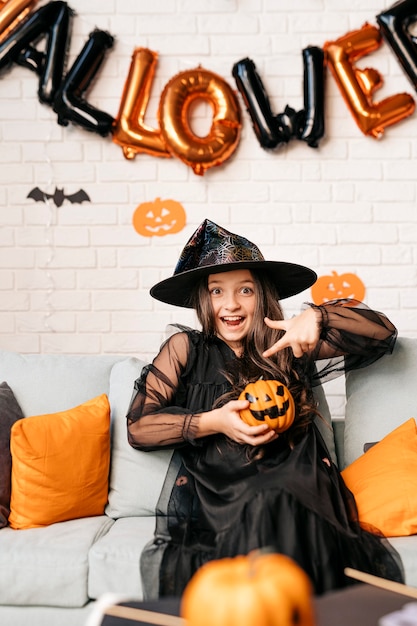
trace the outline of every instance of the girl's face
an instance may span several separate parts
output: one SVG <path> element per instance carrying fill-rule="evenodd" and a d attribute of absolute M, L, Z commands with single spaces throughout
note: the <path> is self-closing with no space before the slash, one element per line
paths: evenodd
<path fill-rule="evenodd" d="M 255 284 L 252 276 L 249 270 L 243 269 L 223 273 L 213 274 L 208 277 L 208 289 L 212 306 L 217 335 L 239 356 L 241 352 L 242 340 L 248 333 L 252 325 L 256 303 Z"/>

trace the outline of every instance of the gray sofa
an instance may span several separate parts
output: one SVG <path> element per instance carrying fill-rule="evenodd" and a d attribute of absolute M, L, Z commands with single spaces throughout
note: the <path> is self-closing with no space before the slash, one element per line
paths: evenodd
<path fill-rule="evenodd" d="M 84 626 L 97 600 L 107 594 L 134 599 L 142 599 L 139 563 L 141 549 L 152 537 L 154 525 L 154 511 L 170 458 L 171 452 L 140 453 L 127 445 L 125 418 L 133 387 L 144 363 L 138 359 L 118 356 L 24 355 L 0 351 L 0 382 L 5 380 L 13 391 L 25 417 L 60 411 L 77 406 L 103 393 L 108 394 L 111 410 L 111 464 L 108 501 L 103 515 L 61 522 L 40 528 L 17 530 L 7 527 L 0 529 L 0 626 Z M 346 421 L 331 424 L 326 398 L 321 387 L 317 392 L 319 407 L 329 423 L 320 426 L 334 458 L 342 468 L 362 453 L 364 443 L 377 440 L 414 414 L 417 404 L 414 381 L 417 370 L 417 339 L 399 339 L 393 354 L 364 370 L 349 374 L 346 379 L 347 391 Z M 406 569 L 407 583 L 417 587 L 417 539 L 413 537 L 398 537 L 391 540 L 400 553 Z M 386 390 L 395 381 L 397 392 L 387 395 Z"/>

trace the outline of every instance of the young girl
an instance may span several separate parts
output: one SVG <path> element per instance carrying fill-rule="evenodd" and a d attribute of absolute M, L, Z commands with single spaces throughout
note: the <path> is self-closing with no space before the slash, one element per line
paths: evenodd
<path fill-rule="evenodd" d="M 167 447 L 175 449 L 158 506 L 155 537 L 142 553 L 141 568 L 145 598 L 181 594 L 193 573 L 208 560 L 244 554 L 260 547 L 289 555 L 308 573 L 317 594 L 349 584 L 343 569 L 348 566 L 398 581 L 403 581 L 400 559 L 378 532 L 370 533 L 359 528 L 354 498 L 345 486 L 315 423 L 319 418 L 312 391 L 313 385 L 334 374 L 367 365 L 393 349 L 397 330 L 386 317 L 358 302 L 334 301 L 320 306 L 308 305 L 301 314 L 285 321 L 278 301 L 309 288 L 317 278 L 312 270 L 296 264 L 265 261 L 257 246 L 206 219 L 186 244 L 173 276 L 152 287 L 151 296 L 169 304 L 195 308 L 202 331 L 181 328 L 167 340 L 154 360 L 135 383 L 135 390 L 128 414 L 128 436 L 131 446 L 146 451 Z M 290 389 L 296 408 L 296 417 L 290 429 L 279 435 L 264 424 L 249 427 L 240 417 L 240 411 L 249 407 L 249 401 L 237 399 L 247 383 L 261 378 L 279 380 Z"/>

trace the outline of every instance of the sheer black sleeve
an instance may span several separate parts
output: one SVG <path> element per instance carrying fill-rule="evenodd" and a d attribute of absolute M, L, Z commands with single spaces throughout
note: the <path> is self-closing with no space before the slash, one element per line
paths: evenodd
<path fill-rule="evenodd" d="M 175 405 L 175 399 L 177 395 L 181 376 L 187 366 L 190 347 L 189 338 L 185 332 L 179 332 L 170 337 L 163 346 L 153 362 L 144 368 L 140 378 L 135 382 L 133 395 L 127 416 L 128 440 L 132 447 L 144 450 L 151 450 L 163 447 L 175 447 L 186 442 L 194 442 L 197 429 L 197 421 L 199 416 L 184 408 Z"/>
<path fill-rule="evenodd" d="M 367 366 L 393 350 L 397 335 L 397 329 L 384 314 L 371 309 L 361 302 L 352 300 L 335 300 L 319 306 L 309 304 L 321 313 L 321 330 L 320 339 L 312 355 L 317 371 L 313 379 L 313 384 L 318 384 L 351 370 Z"/>

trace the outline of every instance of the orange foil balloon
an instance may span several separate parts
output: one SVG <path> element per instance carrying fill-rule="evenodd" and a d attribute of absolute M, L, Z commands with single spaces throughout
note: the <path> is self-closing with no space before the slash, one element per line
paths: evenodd
<path fill-rule="evenodd" d="M 374 91 L 382 86 L 383 82 L 382 78 L 378 71 L 371 68 L 359 69 L 354 66 L 354 62 L 361 57 L 379 48 L 382 41 L 381 34 L 378 28 L 366 23 L 360 30 L 351 32 L 335 41 L 325 43 L 324 48 L 326 55 L 326 61 L 351 112 L 362 133 L 378 138 L 383 134 L 386 127 L 395 124 L 413 113 L 415 109 L 415 103 L 411 95 L 402 93 L 391 96 L 379 102 L 373 102 L 372 98 Z"/>
<path fill-rule="evenodd" d="M 172 78 L 165 87 L 161 96 L 159 111 L 159 121 L 162 133 L 169 150 L 186 164 L 192 167 L 195 174 L 203 175 L 207 169 L 221 164 L 230 157 L 235 150 L 239 141 L 241 125 L 241 116 L 238 100 L 228 83 L 219 76 L 201 68 L 182 72 Z M 210 104 L 213 112 L 213 118 L 211 128 L 207 136 L 201 137 L 194 134 L 190 126 L 190 107 L 198 98 Z"/>
<path fill-rule="evenodd" d="M 37 2 L 37 0 L 9 0 L 5 2 L 0 2 L 0 42 L 6 39 L 9 34 L 26 16 Z"/>
<path fill-rule="evenodd" d="M 145 48 L 138 48 L 134 50 L 127 80 L 125 84 L 118 115 L 113 124 L 112 141 L 122 147 L 125 158 L 132 159 L 139 153 L 145 153 L 160 157 L 171 157 L 160 130 L 151 128 L 144 123 L 145 113 L 148 105 L 150 92 L 154 77 L 157 61 L 157 53 Z"/>

